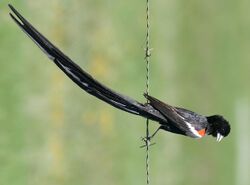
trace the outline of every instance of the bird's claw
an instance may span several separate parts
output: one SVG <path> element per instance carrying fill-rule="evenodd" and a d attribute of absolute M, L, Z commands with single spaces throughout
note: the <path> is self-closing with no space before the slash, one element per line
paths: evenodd
<path fill-rule="evenodd" d="M 141 137 L 141 140 L 145 142 L 145 145 L 140 146 L 140 148 L 143 148 L 147 146 L 151 146 L 157 143 L 151 143 L 150 140 L 151 142 L 151 137 Z"/>
<path fill-rule="evenodd" d="M 150 142 L 151 138 L 149 135 L 149 137 L 145 136 L 147 137 L 141 137 L 141 140 L 145 142 Z"/>

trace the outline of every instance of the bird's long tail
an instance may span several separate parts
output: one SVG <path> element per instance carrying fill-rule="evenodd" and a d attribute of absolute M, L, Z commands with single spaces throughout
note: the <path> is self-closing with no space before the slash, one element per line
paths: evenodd
<path fill-rule="evenodd" d="M 55 46 L 38 31 L 11 5 L 8 5 L 14 14 L 10 13 L 11 17 L 15 22 L 23 31 L 27 36 L 32 39 L 37 46 L 60 68 L 65 74 L 81 88 L 90 94 L 121 110 L 137 115 L 138 115 L 157 121 L 166 121 L 166 119 L 156 110 L 151 106 L 142 104 L 128 97 L 115 92 L 94 79 L 94 78 L 83 70 L 68 57 Z"/>

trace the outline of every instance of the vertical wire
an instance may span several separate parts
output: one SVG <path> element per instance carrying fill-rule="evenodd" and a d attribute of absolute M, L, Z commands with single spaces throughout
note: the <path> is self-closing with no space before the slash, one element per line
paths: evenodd
<path fill-rule="evenodd" d="M 146 179 L 147 185 L 151 184 L 150 183 L 150 179 L 149 170 L 150 165 L 149 167 L 149 148 L 150 142 L 148 138 L 149 138 L 149 121 L 147 118 L 146 123 L 146 136 L 147 134 L 146 138 L 147 136 L 146 141 L 146 171 L 147 181 Z"/>
<path fill-rule="evenodd" d="M 146 45 L 145 52 L 146 70 L 146 93 L 148 96 L 149 92 L 149 84 L 150 60 L 151 53 L 150 52 L 150 21 L 149 0 L 146 0 Z M 146 145 L 146 181 L 147 185 L 151 184 L 150 183 L 150 178 L 149 171 L 150 167 L 149 162 L 149 147 L 150 143 L 149 128 L 149 120 L 147 117 L 146 122 L 146 141 L 145 139 Z M 148 99 L 147 102 L 148 104 Z"/>

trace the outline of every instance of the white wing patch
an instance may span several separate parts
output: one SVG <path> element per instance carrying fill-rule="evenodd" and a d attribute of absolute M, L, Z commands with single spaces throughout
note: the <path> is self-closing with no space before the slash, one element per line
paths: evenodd
<path fill-rule="evenodd" d="M 203 137 L 198 133 L 198 132 L 191 124 L 186 121 L 185 122 L 187 125 L 189 129 L 193 134 L 199 138 Z"/>
<path fill-rule="evenodd" d="M 199 133 L 189 122 L 185 121 L 185 118 L 178 114 L 184 121 L 188 127 L 190 132 L 191 132 L 198 138 L 202 138 L 202 137 Z"/>

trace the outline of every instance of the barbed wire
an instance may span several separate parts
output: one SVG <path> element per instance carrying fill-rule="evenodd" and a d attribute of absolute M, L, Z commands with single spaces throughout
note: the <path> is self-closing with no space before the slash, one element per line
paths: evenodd
<path fill-rule="evenodd" d="M 146 0 L 146 45 L 145 52 L 146 70 L 146 88 L 145 92 L 148 96 L 149 92 L 149 85 L 150 79 L 149 81 L 150 69 L 150 59 L 151 55 L 150 40 L 150 5 L 149 0 Z M 149 127 L 149 119 L 146 119 L 146 137 L 144 141 L 145 141 L 146 151 L 146 181 L 147 185 L 151 184 L 150 183 L 150 176 L 149 171 L 150 173 L 150 168 L 149 161 L 150 163 L 149 156 L 150 156 L 149 151 L 150 142 Z M 148 104 L 148 99 L 147 102 Z"/>

